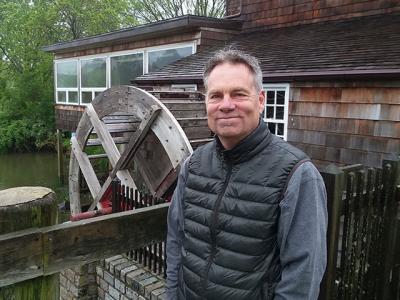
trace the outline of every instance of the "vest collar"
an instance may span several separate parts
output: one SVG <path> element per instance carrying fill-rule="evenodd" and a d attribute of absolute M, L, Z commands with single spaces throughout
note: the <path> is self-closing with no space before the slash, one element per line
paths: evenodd
<path fill-rule="evenodd" d="M 218 137 L 215 135 L 215 142 L 217 153 L 219 154 L 226 160 L 236 164 L 244 162 L 249 160 L 256 155 L 263 149 L 268 146 L 272 139 L 272 135 L 269 130 L 265 122 L 260 118 L 258 127 L 238 144 L 233 148 L 229 150 L 225 150 Z"/>

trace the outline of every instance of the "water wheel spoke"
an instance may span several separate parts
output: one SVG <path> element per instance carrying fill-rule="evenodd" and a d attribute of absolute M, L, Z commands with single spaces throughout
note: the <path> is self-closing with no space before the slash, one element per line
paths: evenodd
<path fill-rule="evenodd" d="M 92 166 L 86 153 L 83 152 L 75 137 L 72 137 L 71 140 L 72 146 L 72 150 L 78 162 L 83 175 L 87 183 L 89 189 L 91 193 L 92 197 L 94 197 L 100 192 L 101 188 L 94 170 Z"/>

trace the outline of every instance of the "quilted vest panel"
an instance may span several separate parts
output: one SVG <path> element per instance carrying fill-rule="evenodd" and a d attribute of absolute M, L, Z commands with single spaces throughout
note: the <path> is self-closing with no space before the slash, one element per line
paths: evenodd
<path fill-rule="evenodd" d="M 188 176 L 184 196 L 184 230 L 185 234 L 182 250 L 183 262 L 181 270 L 180 295 L 186 299 L 228 299 L 232 300 L 251 299 L 272 299 L 275 284 L 280 280 L 281 269 L 279 261 L 279 250 L 277 244 L 277 226 L 279 218 L 279 204 L 290 171 L 299 161 L 306 158 L 304 153 L 269 133 L 263 122 L 258 128 L 238 146 L 228 151 L 221 151 L 218 140 L 197 149 L 191 157 L 188 168 Z"/>

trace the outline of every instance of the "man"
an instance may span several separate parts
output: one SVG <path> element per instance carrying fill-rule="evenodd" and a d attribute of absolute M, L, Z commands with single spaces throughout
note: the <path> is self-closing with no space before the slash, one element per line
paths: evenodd
<path fill-rule="evenodd" d="M 242 299 L 317 299 L 321 280 L 326 266 L 326 229 L 327 225 L 326 194 L 323 182 L 319 173 L 304 153 L 270 133 L 266 125 L 259 117 L 264 108 L 265 94 L 262 88 L 262 74 L 257 59 L 237 50 L 222 50 L 214 55 L 208 63 L 204 72 L 204 82 L 206 90 L 206 107 L 209 128 L 215 133 L 214 141 L 198 148 L 183 164 L 168 215 L 167 260 L 167 299 L 227 299 L 231 300 Z"/>

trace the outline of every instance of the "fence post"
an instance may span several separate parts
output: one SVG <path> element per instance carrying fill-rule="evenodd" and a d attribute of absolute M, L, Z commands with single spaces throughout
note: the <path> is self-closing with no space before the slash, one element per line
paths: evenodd
<path fill-rule="evenodd" d="M 400 158 L 393 160 L 383 160 L 383 169 L 389 164 L 391 172 L 389 178 L 388 189 L 384 192 L 389 194 L 387 196 L 387 207 L 385 208 L 384 241 L 385 257 L 383 265 L 383 278 L 382 295 L 381 299 L 386 300 L 395 299 L 395 288 L 393 285 L 393 273 L 395 270 L 395 265 L 396 247 L 399 241 L 396 241 L 397 233 L 397 222 L 399 203 L 397 198 L 398 186 L 400 183 Z"/>
<path fill-rule="evenodd" d="M 341 209 L 344 180 L 344 172 L 335 165 L 330 165 L 320 172 L 324 180 L 327 193 L 328 224 L 327 235 L 327 267 L 321 284 L 321 288 L 319 298 L 321 300 L 333 299 L 335 288 L 335 283 L 337 264 L 338 238 L 339 238 Z"/>

